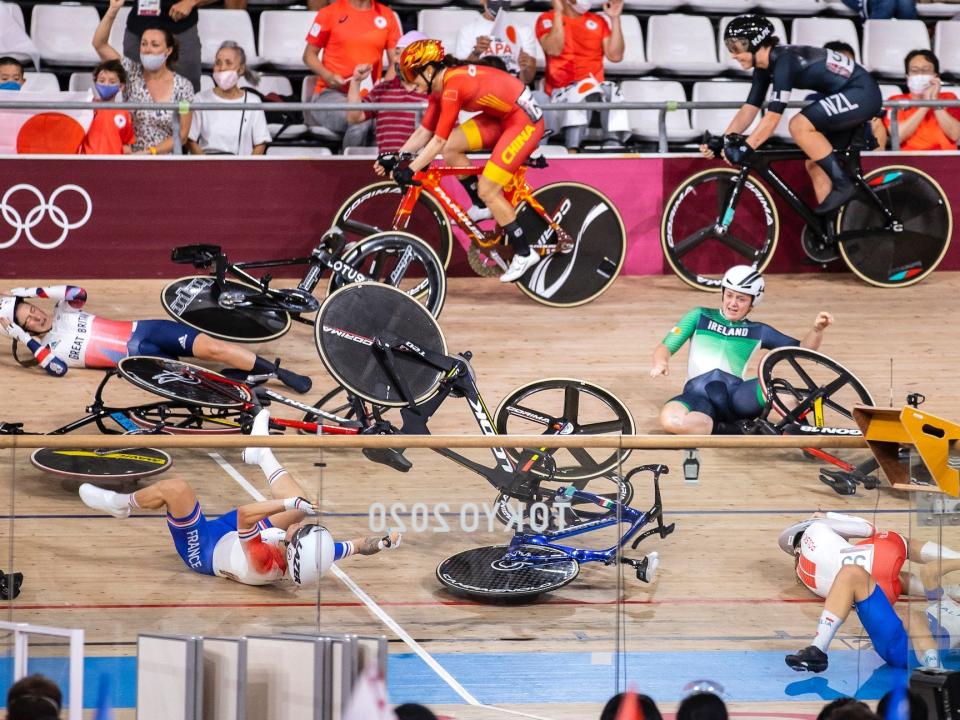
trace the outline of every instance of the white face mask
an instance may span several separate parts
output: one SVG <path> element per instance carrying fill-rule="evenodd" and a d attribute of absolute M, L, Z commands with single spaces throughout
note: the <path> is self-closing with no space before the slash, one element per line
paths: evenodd
<path fill-rule="evenodd" d="M 590 11 L 592 4 L 591 0 L 576 0 L 573 4 L 575 11 L 580 14 L 583 14 Z"/>
<path fill-rule="evenodd" d="M 907 86 L 911 93 L 920 94 L 929 87 L 932 83 L 934 76 L 925 74 L 923 75 L 907 75 Z"/>
<path fill-rule="evenodd" d="M 141 63 L 144 68 L 149 71 L 156 71 L 160 69 L 165 65 L 166 59 L 166 54 L 145 54 L 141 53 L 140 58 Z"/>
<path fill-rule="evenodd" d="M 239 78 L 237 71 L 229 70 L 230 71 L 214 72 L 213 75 L 213 79 L 216 85 L 221 89 L 226 91 L 232 89 L 237 85 Z"/>

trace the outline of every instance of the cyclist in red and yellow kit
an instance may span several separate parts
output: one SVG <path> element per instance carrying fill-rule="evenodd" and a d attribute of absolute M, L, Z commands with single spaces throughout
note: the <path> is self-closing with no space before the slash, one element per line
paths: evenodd
<path fill-rule="evenodd" d="M 509 267 L 500 278 L 502 282 L 514 282 L 540 260 L 539 254 L 531 248 L 513 208 L 502 192 L 504 186 L 537 146 L 544 133 L 542 111 L 533 99 L 530 91 L 520 80 L 506 72 L 489 66 L 468 64 L 446 55 L 440 41 L 429 39 L 415 42 L 406 47 L 400 57 L 397 70 L 406 87 L 429 93 L 429 105 L 421 123 L 399 151 L 418 153 L 407 167 L 396 167 L 388 160 L 378 159 L 376 170 L 381 174 L 392 171 L 392 177 L 401 185 L 410 184 L 415 172 L 428 167 L 437 154 L 442 152 L 445 161 L 452 166 L 469 165 L 466 153 L 491 148 L 491 156 L 480 177 L 470 176 L 461 180 L 476 205 L 485 204 L 494 218 L 505 231 L 515 252 Z M 461 110 L 480 113 L 461 125 L 455 126 Z"/>

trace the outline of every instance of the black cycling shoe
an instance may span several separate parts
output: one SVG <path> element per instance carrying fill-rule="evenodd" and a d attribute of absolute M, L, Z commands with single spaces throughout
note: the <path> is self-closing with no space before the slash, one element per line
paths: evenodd
<path fill-rule="evenodd" d="M 395 448 L 362 448 L 362 454 L 370 460 L 374 462 L 388 466 L 395 470 L 402 472 L 408 472 L 412 467 L 412 463 L 403 454 L 403 450 Z"/>
<path fill-rule="evenodd" d="M 833 190 L 828 194 L 824 201 L 814 208 L 814 213 L 818 215 L 827 215 L 831 214 L 847 203 L 856 193 L 856 186 L 848 182 L 842 185 L 835 185 Z"/>
<path fill-rule="evenodd" d="M 825 671 L 828 666 L 828 655 L 816 647 L 811 645 L 802 649 L 795 654 L 790 654 L 785 656 L 785 661 L 788 666 L 797 671 L 807 671 L 817 673 Z"/>

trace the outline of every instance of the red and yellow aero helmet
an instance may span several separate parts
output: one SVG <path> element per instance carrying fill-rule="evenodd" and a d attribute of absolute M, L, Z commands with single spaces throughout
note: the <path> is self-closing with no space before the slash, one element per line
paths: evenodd
<path fill-rule="evenodd" d="M 397 63 L 397 69 L 403 81 L 407 83 L 413 83 L 415 78 L 421 69 L 429 64 L 441 62 L 445 56 L 445 51 L 440 41 L 432 39 L 414 41 L 403 50 Z"/>

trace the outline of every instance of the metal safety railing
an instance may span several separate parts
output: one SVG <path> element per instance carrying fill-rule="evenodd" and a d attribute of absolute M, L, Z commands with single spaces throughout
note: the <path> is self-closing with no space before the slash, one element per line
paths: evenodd
<path fill-rule="evenodd" d="M 341 111 L 362 110 L 366 112 L 391 111 L 414 111 L 421 114 L 426 108 L 426 103 L 328 103 L 320 104 L 305 102 L 257 103 L 223 103 L 181 102 L 150 103 L 112 102 L 107 105 L 96 102 L 62 102 L 18 100 L 3 103 L 2 108 L 9 109 L 67 110 L 111 109 L 169 111 L 173 114 L 173 128 L 174 154 L 182 154 L 181 131 L 181 116 L 194 111 L 250 111 L 259 110 L 270 112 L 322 110 L 327 111 Z M 658 151 L 665 154 L 668 150 L 667 114 L 681 110 L 702 109 L 739 109 L 744 102 L 728 101 L 661 101 L 655 102 L 626 101 L 617 103 L 609 102 L 551 103 L 540 106 L 546 112 L 556 112 L 568 110 L 608 110 L 612 109 L 658 111 Z M 883 102 L 883 108 L 900 110 L 917 107 L 944 108 L 960 108 L 960 100 L 897 100 Z M 892 151 L 900 150 L 898 113 L 890 114 L 890 138 Z M 788 108 L 804 108 L 809 102 L 793 101 L 786 104 Z"/>

